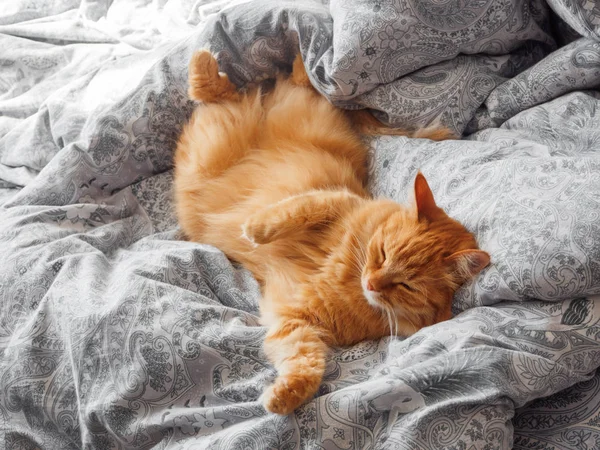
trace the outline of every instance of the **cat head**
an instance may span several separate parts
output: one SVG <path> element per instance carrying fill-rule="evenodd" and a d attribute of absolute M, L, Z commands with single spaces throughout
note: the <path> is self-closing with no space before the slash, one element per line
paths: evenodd
<path fill-rule="evenodd" d="M 385 310 L 414 324 L 416 329 L 450 318 L 452 298 L 456 290 L 465 282 L 471 279 L 490 263 L 490 259 L 487 253 L 479 249 L 474 236 L 437 206 L 425 177 L 420 172 L 415 179 L 414 187 L 416 206 L 414 210 L 398 208 L 378 224 L 367 245 L 365 263 L 360 277 L 364 296 L 371 305 Z"/>

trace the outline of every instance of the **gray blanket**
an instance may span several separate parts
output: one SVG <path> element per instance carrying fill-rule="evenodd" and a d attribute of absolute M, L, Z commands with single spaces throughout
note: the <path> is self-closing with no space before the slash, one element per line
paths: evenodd
<path fill-rule="evenodd" d="M 16 0 L 0 8 L 0 398 L 0 447 L 11 449 L 213 448 L 218 449 L 369 449 L 592 449 L 600 447 L 600 304 L 600 146 L 600 61 L 600 8 L 592 1 L 490 0 L 443 2 L 431 0 L 258 1 L 248 2 L 172 0 L 152 1 Z M 265 330 L 257 324 L 259 288 L 247 271 L 231 264 L 217 248 L 178 240 L 171 199 L 172 155 L 177 138 L 194 105 L 186 99 L 187 63 L 192 52 L 203 46 L 218 52 L 221 66 L 240 87 L 288 68 L 299 46 L 314 86 L 341 108 L 370 107 L 384 121 L 409 127 L 439 123 L 467 136 L 464 140 L 441 142 L 385 136 L 371 141 L 370 187 L 373 194 L 406 201 L 416 170 L 424 171 L 441 206 L 476 233 L 481 246 L 492 254 L 493 264 L 455 296 L 454 319 L 424 329 L 408 339 L 383 339 L 333 351 L 317 397 L 288 417 L 266 414 L 257 397 L 276 374 L 260 349 Z"/>

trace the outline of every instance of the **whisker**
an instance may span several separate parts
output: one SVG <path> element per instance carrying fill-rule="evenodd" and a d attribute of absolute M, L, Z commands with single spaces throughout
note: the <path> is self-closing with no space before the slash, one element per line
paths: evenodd
<path fill-rule="evenodd" d="M 404 316 L 404 319 L 408 322 L 409 322 L 412 327 L 416 331 L 420 328 L 409 318 L 410 317 Z"/>
<path fill-rule="evenodd" d="M 391 340 L 395 340 L 394 339 L 397 335 L 398 331 L 398 327 L 397 318 L 393 309 L 391 306 L 386 305 L 385 307 L 384 307 L 388 315 L 389 324 L 390 330 L 390 336 Z"/>
<path fill-rule="evenodd" d="M 394 336 L 396 336 L 397 338 L 399 331 L 400 333 L 400 325 L 398 322 L 398 317 L 397 312 L 395 309 L 390 307 L 392 315 L 392 319 L 394 323 Z"/>
<path fill-rule="evenodd" d="M 390 334 L 390 343 L 393 339 L 393 333 L 392 320 L 390 308 L 386 306 L 384 309 L 387 315 L 388 323 Z"/>

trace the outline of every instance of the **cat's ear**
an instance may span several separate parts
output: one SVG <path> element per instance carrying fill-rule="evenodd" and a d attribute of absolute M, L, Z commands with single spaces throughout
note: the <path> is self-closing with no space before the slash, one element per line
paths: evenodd
<path fill-rule="evenodd" d="M 441 217 L 444 213 L 436 204 L 431 190 L 425 178 L 421 172 L 418 173 L 415 179 L 414 186 L 415 197 L 418 215 L 419 220 L 433 221 Z"/>
<path fill-rule="evenodd" d="M 484 251 L 476 249 L 469 249 L 457 252 L 451 255 L 447 258 L 453 265 L 456 272 L 462 281 L 466 281 L 474 277 L 490 263 L 490 257 L 488 253 Z"/>

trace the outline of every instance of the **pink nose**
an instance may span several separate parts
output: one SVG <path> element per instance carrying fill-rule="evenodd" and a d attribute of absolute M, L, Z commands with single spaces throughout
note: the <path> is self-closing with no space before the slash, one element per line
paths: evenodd
<path fill-rule="evenodd" d="M 372 282 L 368 281 L 367 282 L 366 286 L 367 290 L 371 291 L 375 291 L 375 289 L 371 283 Z"/>

